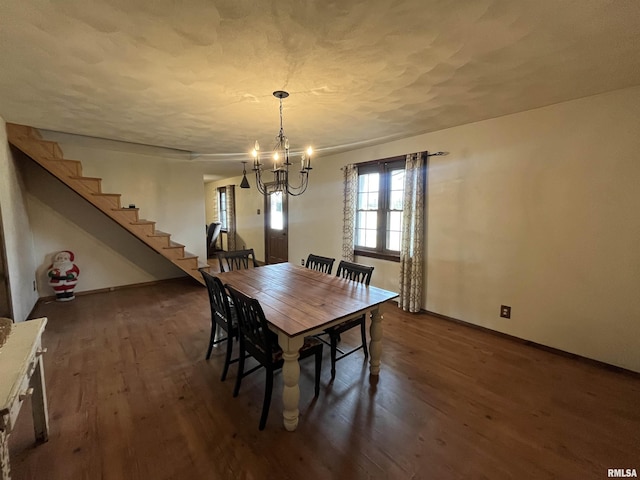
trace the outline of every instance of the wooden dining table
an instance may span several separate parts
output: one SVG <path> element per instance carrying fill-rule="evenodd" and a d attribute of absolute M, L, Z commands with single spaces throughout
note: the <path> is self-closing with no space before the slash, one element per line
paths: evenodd
<path fill-rule="evenodd" d="M 293 431 L 297 428 L 299 417 L 299 387 L 300 367 L 298 361 L 299 351 L 303 344 L 305 336 L 321 333 L 325 328 L 368 313 L 371 319 L 370 334 L 370 375 L 379 376 L 381 362 L 383 305 L 387 301 L 398 297 L 396 293 L 288 263 L 279 263 L 243 270 L 238 270 L 217 274 L 223 284 L 229 284 L 260 302 L 270 327 L 278 335 L 279 343 L 283 351 L 283 422 L 286 430 Z"/>

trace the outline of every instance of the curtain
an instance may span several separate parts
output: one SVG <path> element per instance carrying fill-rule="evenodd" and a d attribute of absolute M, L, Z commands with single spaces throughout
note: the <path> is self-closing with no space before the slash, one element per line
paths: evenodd
<path fill-rule="evenodd" d="M 420 311 L 421 306 L 423 283 L 424 222 L 425 168 L 427 151 L 407 155 L 406 161 L 405 174 L 402 235 L 400 262 L 399 301 L 397 305 L 405 311 L 416 312 Z"/>
<path fill-rule="evenodd" d="M 354 262 L 354 244 L 355 218 L 357 194 L 358 182 L 358 170 L 355 165 L 349 164 L 343 168 L 344 178 L 344 193 L 343 216 L 343 235 L 342 256 L 344 260 Z"/>
<path fill-rule="evenodd" d="M 236 250 L 236 221 L 234 185 L 229 185 L 225 187 L 226 199 L 227 221 L 227 247 L 228 251 L 232 251 Z"/>

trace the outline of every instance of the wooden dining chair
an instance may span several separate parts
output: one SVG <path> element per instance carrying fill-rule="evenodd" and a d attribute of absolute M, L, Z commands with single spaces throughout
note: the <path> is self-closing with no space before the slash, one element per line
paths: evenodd
<path fill-rule="evenodd" d="M 239 357 L 232 359 L 233 341 L 238 338 L 238 326 L 235 312 L 235 308 L 230 305 L 227 293 L 221 281 L 204 270 L 200 269 L 202 275 L 208 290 L 211 313 L 211 331 L 206 358 L 209 361 L 214 345 L 226 341 L 226 350 L 225 361 L 221 377 L 221 381 L 225 380 L 228 372 L 229 364 L 239 361 Z M 217 326 L 226 332 L 226 336 L 217 340 L 215 338 Z"/>
<path fill-rule="evenodd" d="M 326 257 L 313 254 L 309 254 L 304 267 L 329 274 L 331 274 L 332 269 L 335 259 L 333 258 Z"/>
<path fill-rule="evenodd" d="M 253 249 L 242 249 L 244 250 L 239 250 L 224 252 L 218 252 L 217 255 L 220 267 L 220 272 L 245 269 L 258 267 Z"/>
<path fill-rule="evenodd" d="M 339 324 L 326 329 L 325 332 L 329 335 L 331 352 L 331 378 L 334 379 L 336 370 L 335 366 L 337 361 L 361 349 L 363 350 L 365 358 L 368 358 L 368 353 L 366 331 L 366 314 L 362 316 L 348 320 Z M 336 276 L 344 278 L 367 285 L 369 285 L 374 267 L 341 260 L 337 268 Z M 345 352 L 337 347 L 342 333 L 359 326 L 361 333 L 361 345 L 349 351 Z"/>
<path fill-rule="evenodd" d="M 263 366 L 266 372 L 266 381 L 262 412 L 259 424 L 259 430 L 263 430 L 266 424 L 272 396 L 274 372 L 283 366 L 282 350 L 279 346 L 277 335 L 268 328 L 268 324 L 259 301 L 235 289 L 230 285 L 226 285 L 237 311 L 241 352 L 237 377 L 233 394 L 234 398 L 239 394 L 242 378 Z M 319 396 L 323 344 L 313 337 L 307 337 L 299 353 L 299 360 L 315 355 L 315 396 Z M 245 353 L 249 354 L 259 362 L 257 366 L 246 372 L 244 371 L 245 361 Z"/>

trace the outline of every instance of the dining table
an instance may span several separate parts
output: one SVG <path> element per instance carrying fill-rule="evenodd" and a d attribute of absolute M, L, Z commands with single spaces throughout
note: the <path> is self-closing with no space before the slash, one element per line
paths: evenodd
<path fill-rule="evenodd" d="M 386 302 L 398 297 L 397 293 L 289 263 L 277 263 L 241 270 L 237 270 L 216 274 L 223 284 L 231 286 L 258 300 L 262 307 L 270 329 L 278 335 L 279 344 L 283 351 L 283 421 L 285 430 L 295 431 L 299 421 L 299 405 L 300 391 L 299 387 L 300 369 L 298 358 L 305 337 L 323 332 L 326 328 L 363 315 L 369 315 L 371 319 L 370 330 L 370 375 L 377 378 L 381 368 L 383 310 Z"/>

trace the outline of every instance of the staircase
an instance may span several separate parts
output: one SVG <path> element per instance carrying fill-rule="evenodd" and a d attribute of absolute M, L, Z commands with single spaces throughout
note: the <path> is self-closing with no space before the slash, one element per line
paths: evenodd
<path fill-rule="evenodd" d="M 208 270 L 208 264 L 200 262 L 197 256 L 185 251 L 185 246 L 171 240 L 171 234 L 156 230 L 155 222 L 139 218 L 139 208 L 122 208 L 119 194 L 101 192 L 101 178 L 86 177 L 82 175 L 82 166 L 80 161 L 64 159 L 62 150 L 56 142 L 43 140 L 38 131 L 31 127 L 6 123 L 7 133 L 9 143 L 24 153 L 69 187 L 155 251 L 166 258 L 200 283 L 204 285 L 204 281 L 198 269 L 203 268 Z"/>

